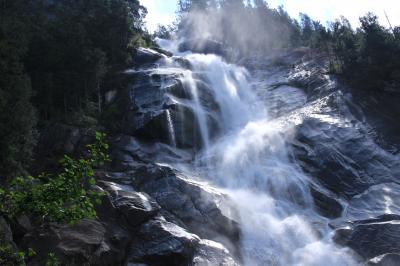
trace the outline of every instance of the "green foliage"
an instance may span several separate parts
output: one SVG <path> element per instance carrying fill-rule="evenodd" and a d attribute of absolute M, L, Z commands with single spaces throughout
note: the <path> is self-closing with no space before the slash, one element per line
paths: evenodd
<path fill-rule="evenodd" d="M 105 162 L 109 161 L 108 152 L 108 145 L 105 141 L 105 134 L 96 132 L 96 143 L 88 145 L 89 154 L 87 158 L 74 159 L 65 155 L 61 162 L 63 169 L 58 175 L 41 175 L 37 178 L 33 177 L 18 177 L 13 180 L 9 191 L 0 191 L 1 205 L 0 203 L 1 211 L 12 217 L 17 217 L 24 214 L 38 218 L 40 222 L 46 221 L 65 222 L 72 223 L 80 220 L 84 218 L 92 218 L 96 217 L 96 213 L 94 205 L 100 203 L 103 195 L 91 189 L 90 186 L 95 184 L 94 173 L 94 168 L 102 166 Z"/>
<path fill-rule="evenodd" d="M 47 261 L 45 265 L 46 266 L 57 266 L 61 265 L 60 261 L 59 260 L 54 253 L 49 253 L 48 256 Z"/>
<path fill-rule="evenodd" d="M 331 25 L 331 43 L 335 58 L 334 57 L 335 72 L 342 75 L 345 78 L 356 88 L 366 92 L 373 92 L 382 93 L 388 88 L 398 88 L 400 84 L 400 62 L 396 59 L 400 57 L 400 40 L 396 35 L 396 31 L 392 32 L 379 24 L 377 16 L 369 12 L 366 16 L 360 18 L 361 27 L 355 31 L 351 28 L 350 24 L 344 17 Z"/>
<path fill-rule="evenodd" d="M 12 177 L 26 173 L 33 156 L 32 152 L 37 140 L 37 121 L 41 124 L 48 121 L 54 121 L 89 127 L 97 124 L 97 120 L 103 108 L 104 88 L 115 72 L 125 68 L 131 59 L 132 50 L 138 46 L 148 46 L 153 44 L 152 37 L 144 29 L 143 20 L 147 12 L 138 0 L 106 0 L 74 1 L 64 0 L 50 1 L 0 0 L 0 148 L 0 176 Z"/>
<path fill-rule="evenodd" d="M 29 78 L 26 74 L 22 60 L 26 54 L 28 42 L 28 21 L 24 21 L 19 19 L 18 15 L 27 13 L 26 9 L 20 0 L 2 2 L 5 4 L 0 6 L 1 17 L 0 24 L 0 130 L 0 176 L 7 176 L 19 174 L 23 174 L 31 161 L 32 151 L 37 139 L 37 133 L 35 129 L 36 123 L 36 116 L 35 111 L 30 101 L 32 94 L 31 83 Z"/>
<path fill-rule="evenodd" d="M 98 113 L 101 113 L 102 97 L 102 85 L 105 81 L 107 73 L 125 65 L 131 60 L 132 49 L 138 46 L 145 46 L 149 40 L 143 28 L 143 19 L 146 14 L 145 8 L 141 6 L 138 0 L 108 0 L 74 1 L 58 0 L 56 4 L 41 2 L 36 2 L 33 14 L 32 13 L 34 27 L 32 27 L 33 36 L 30 41 L 29 52 L 25 62 L 32 81 L 33 87 L 36 92 L 35 102 L 38 107 L 41 118 L 66 121 L 73 114 L 84 113 L 93 102 L 97 104 Z"/>
<path fill-rule="evenodd" d="M 0 242 L 0 265 L 5 266 L 20 266 L 25 265 L 24 260 L 25 256 L 24 252 L 17 252 L 13 246 L 11 244 L 3 242 Z"/>
<path fill-rule="evenodd" d="M 8 62 L 1 58 L 4 63 L 4 72 L 16 67 L 23 70 L 25 68 L 30 79 L 35 93 L 34 102 L 39 112 L 39 118 L 43 120 L 57 120 L 66 121 L 73 114 L 87 112 L 87 106 L 94 102 L 98 107 L 99 114 L 102 106 L 102 86 L 109 73 L 124 68 L 131 59 L 132 50 L 138 46 L 148 46 L 152 44 L 151 36 L 143 29 L 144 25 L 143 19 L 148 11 L 136 0 L 111 0 L 71 1 L 67 0 L 45 1 L 1 0 L 0 9 L 1 14 L 0 27 L 0 57 L 9 57 Z M 14 77 L 10 77 L 21 89 L 31 85 L 24 81 L 28 77 L 14 71 Z M 15 77 L 18 73 L 22 77 Z"/>
<path fill-rule="evenodd" d="M 162 25 L 158 25 L 157 29 L 156 30 L 153 35 L 156 37 L 163 39 L 171 39 L 172 37 L 173 29 L 170 25 L 169 27 Z"/>

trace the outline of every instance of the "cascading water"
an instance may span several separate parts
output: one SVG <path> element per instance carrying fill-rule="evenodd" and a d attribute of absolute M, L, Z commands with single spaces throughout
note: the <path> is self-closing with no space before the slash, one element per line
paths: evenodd
<path fill-rule="evenodd" d="M 168 126 L 168 130 L 170 139 L 170 144 L 174 147 L 176 147 L 176 139 L 174 126 L 172 121 L 171 114 L 169 110 L 166 110 L 166 114 Z"/>
<path fill-rule="evenodd" d="M 219 57 L 214 55 L 188 54 L 183 57 L 189 62 L 193 69 L 183 71 L 183 84 L 192 96 L 192 102 L 188 104 L 195 115 L 200 130 L 203 148 L 197 155 L 196 160 L 189 168 L 229 195 L 236 203 L 240 216 L 243 263 L 249 265 L 356 265 L 347 249 L 337 247 L 331 240 L 331 231 L 328 226 L 328 220 L 318 215 L 314 210 L 308 186 L 308 178 L 290 158 L 290 152 L 287 147 L 287 142 L 293 135 L 293 124 L 284 119 L 272 119 L 268 117 L 269 110 L 249 82 L 249 76 L 244 68 L 226 63 Z M 210 118 L 217 118 L 220 130 L 217 138 L 211 139 L 209 124 Z M 167 60 L 162 68 L 177 67 L 171 60 Z M 217 107 L 210 108 L 210 100 L 214 102 Z M 199 82 L 203 83 L 200 90 Z"/>

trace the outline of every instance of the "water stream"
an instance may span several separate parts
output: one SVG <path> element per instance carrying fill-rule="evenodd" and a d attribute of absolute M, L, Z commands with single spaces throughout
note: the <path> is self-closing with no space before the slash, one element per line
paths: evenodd
<path fill-rule="evenodd" d="M 337 246 L 331 241 L 332 233 L 328 226 L 329 220 L 320 216 L 314 211 L 313 204 L 308 185 L 310 180 L 290 158 L 290 151 L 287 143 L 293 136 L 294 123 L 284 116 L 273 118 L 268 114 L 275 112 L 276 107 L 259 97 L 255 81 L 244 68 L 224 62 L 220 57 L 213 55 L 187 54 L 182 56 L 189 62 L 193 69 L 184 71 L 182 81 L 192 96 L 192 108 L 199 126 L 204 149 L 197 153 L 195 161 L 185 168 L 199 175 L 212 185 L 227 193 L 234 201 L 239 211 L 242 234 L 242 252 L 245 265 L 356 265 L 348 250 Z M 213 117 L 218 120 L 219 131 L 217 137 L 210 138 L 210 121 Z M 291 96 L 291 102 L 297 104 L 303 100 L 304 95 L 300 92 Z M 168 68 L 176 67 L 172 60 L 168 61 L 161 67 Z M 200 81 L 203 86 L 198 86 Z"/>

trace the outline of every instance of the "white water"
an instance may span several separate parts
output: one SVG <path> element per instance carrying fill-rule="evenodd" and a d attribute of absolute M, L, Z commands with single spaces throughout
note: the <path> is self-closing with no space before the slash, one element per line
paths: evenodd
<path fill-rule="evenodd" d="M 192 169 L 228 194 L 235 202 L 240 213 L 240 221 L 242 233 L 242 251 L 245 265 L 356 265 L 346 249 L 337 247 L 332 243 L 330 230 L 327 225 L 328 221 L 314 212 L 313 205 L 308 186 L 308 177 L 290 160 L 287 142 L 292 136 L 294 125 L 284 119 L 270 119 L 268 115 L 268 106 L 256 95 L 256 89 L 249 85 L 248 73 L 243 68 L 225 63 L 221 58 L 213 55 L 190 54 L 184 57 L 193 65 L 193 71 L 185 71 L 183 75 L 183 84 L 190 90 L 193 99 L 192 108 L 198 122 L 204 147 L 197 157 Z M 209 92 L 219 107 L 219 111 L 209 110 L 207 101 L 203 101 L 196 79 L 200 78 L 207 86 L 200 87 Z M 219 138 L 212 140 L 210 136 L 207 116 L 217 115 L 221 130 Z M 171 63 L 165 67 L 172 67 Z"/>
<path fill-rule="evenodd" d="M 166 114 L 168 126 L 168 130 L 170 139 L 170 144 L 174 147 L 176 147 L 176 139 L 174 126 L 172 120 L 171 115 L 169 110 L 166 110 Z"/>

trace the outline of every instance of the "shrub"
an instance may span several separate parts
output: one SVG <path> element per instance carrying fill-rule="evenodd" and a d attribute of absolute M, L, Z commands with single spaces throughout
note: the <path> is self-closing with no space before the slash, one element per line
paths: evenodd
<path fill-rule="evenodd" d="M 35 218 L 41 222 L 48 221 L 73 223 L 85 218 L 96 218 L 95 204 L 99 204 L 102 194 L 91 189 L 90 186 L 95 184 L 94 173 L 94 168 L 101 166 L 109 160 L 108 151 L 108 145 L 105 141 L 105 134 L 96 132 L 96 143 L 88 145 L 89 154 L 86 158 L 74 159 L 66 155 L 60 162 L 63 168 L 59 174 L 55 175 L 43 174 L 37 177 L 18 177 L 13 180 L 8 191 L 0 190 L 0 210 L 12 218 L 14 218 L 24 214 Z"/>

